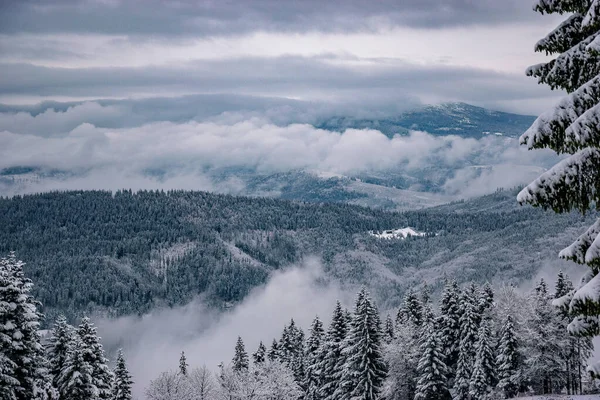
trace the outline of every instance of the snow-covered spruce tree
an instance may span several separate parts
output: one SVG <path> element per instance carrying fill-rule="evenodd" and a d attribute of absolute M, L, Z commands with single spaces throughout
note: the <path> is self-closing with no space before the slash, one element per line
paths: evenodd
<path fill-rule="evenodd" d="M 391 315 L 388 314 L 386 318 L 385 327 L 385 333 L 384 338 L 386 343 L 390 343 L 394 340 L 395 336 L 395 324 L 391 316 Z"/>
<path fill-rule="evenodd" d="M 377 400 L 382 389 L 384 381 L 387 375 L 387 368 L 382 351 L 383 334 L 380 320 L 377 309 L 366 290 L 362 289 L 357 298 L 353 319 L 344 350 L 346 360 L 336 398 L 341 399 L 370 400 Z"/>
<path fill-rule="evenodd" d="M 492 398 L 492 391 L 495 385 L 495 368 L 494 363 L 495 359 L 490 342 L 491 340 L 491 333 L 489 327 L 489 321 L 483 320 L 479 329 L 478 335 L 478 339 L 476 348 L 475 361 L 470 381 L 469 392 L 472 399 L 485 400 Z"/>
<path fill-rule="evenodd" d="M 402 306 L 398 311 L 396 319 L 397 324 L 406 323 L 408 320 L 418 326 L 422 326 L 423 314 L 423 305 L 421 301 L 416 294 L 412 288 L 408 290 L 408 291 L 404 297 Z"/>
<path fill-rule="evenodd" d="M 109 367 L 108 362 L 104 355 L 104 351 L 100 339 L 101 339 L 97 334 L 97 330 L 88 317 L 82 319 L 81 323 L 77 329 L 77 334 L 82 343 L 82 356 L 84 361 L 92 367 L 92 382 L 98 390 L 98 399 L 110 399 L 112 395 L 112 390 L 113 374 Z"/>
<path fill-rule="evenodd" d="M 459 355 L 456 366 L 456 370 L 453 388 L 454 389 L 453 398 L 456 400 L 465 400 L 469 399 L 470 380 L 475 359 L 475 346 L 478 334 L 480 316 L 477 315 L 476 302 L 473 297 L 475 294 L 471 288 L 466 289 L 468 290 L 463 291 L 460 302 L 460 306 L 462 310 L 462 314 L 460 318 L 460 338 Z"/>
<path fill-rule="evenodd" d="M 238 336 L 237 343 L 236 341 L 234 356 L 232 360 L 232 369 L 236 372 L 240 372 L 247 371 L 249 367 L 249 359 L 242 338 Z"/>
<path fill-rule="evenodd" d="M 497 374 L 498 382 L 497 387 L 501 392 L 505 399 L 512 398 L 516 396 L 521 385 L 521 374 L 522 358 L 519 352 L 519 345 L 516 334 L 512 316 L 508 314 L 503 325 L 500 339 L 498 347 L 498 353 L 496 359 Z"/>
<path fill-rule="evenodd" d="M 334 309 L 330 326 L 323 344 L 321 347 L 321 352 L 319 369 L 320 373 L 320 387 L 318 392 L 321 399 L 330 400 L 338 387 L 341 373 L 339 366 L 344 364 L 345 359 L 342 351 L 348 330 L 347 320 L 343 308 L 338 300 Z"/>
<path fill-rule="evenodd" d="M 262 341 L 260 341 L 258 348 L 256 352 L 252 354 L 254 364 L 256 365 L 265 362 L 267 355 L 267 350 Z"/>
<path fill-rule="evenodd" d="M 306 353 L 306 370 L 305 381 L 303 386 L 307 395 L 304 397 L 308 400 L 317 400 L 321 398 L 318 393 L 320 385 L 320 366 L 322 362 L 321 357 L 322 353 L 321 350 L 325 337 L 325 333 L 322 322 L 320 320 L 317 315 L 312 323 L 309 336 L 307 340 Z"/>
<path fill-rule="evenodd" d="M 285 326 L 279 343 L 280 355 L 280 361 L 292 371 L 296 380 L 300 385 L 304 384 L 305 376 L 304 343 L 304 333 L 301 328 L 298 327 L 293 319 L 290 322 L 289 326 Z"/>
<path fill-rule="evenodd" d="M 78 335 L 71 344 L 65 364 L 58 377 L 58 389 L 61 400 L 100 400 L 100 395 L 99 390 L 95 383 L 93 366 L 87 359 L 86 354 L 89 350 Z"/>
<path fill-rule="evenodd" d="M 182 351 L 180 356 L 179 365 L 179 373 L 184 376 L 188 375 L 187 374 L 188 366 L 186 358 L 184 351 Z"/>
<path fill-rule="evenodd" d="M 112 400 L 132 400 L 132 387 L 133 383 L 131 375 L 127 368 L 122 350 L 120 349 L 118 353 L 115 370 L 114 371 L 114 376 L 113 395 Z"/>
<path fill-rule="evenodd" d="M 62 315 L 57 318 L 57 319 L 51 332 L 51 335 L 46 346 L 46 352 L 49 363 L 49 368 L 53 383 L 57 388 L 57 381 L 61 371 L 64 367 L 68 355 L 69 349 L 75 337 L 74 327 L 68 324 L 66 318 Z"/>
<path fill-rule="evenodd" d="M 273 341 L 269 350 L 267 356 L 270 361 L 274 361 L 279 359 L 280 357 L 279 345 L 276 339 L 273 339 Z"/>
<path fill-rule="evenodd" d="M 456 281 L 446 283 L 442 294 L 440 306 L 440 319 L 441 339 L 441 344 L 445 357 L 445 361 L 448 368 L 450 376 L 454 376 L 454 371 L 458 360 L 460 343 L 460 320 L 462 313 L 460 306 L 461 291 Z"/>
<path fill-rule="evenodd" d="M 8 258 L 0 258 L 0 381 L 2 385 L 0 392 L 5 399 L 30 400 L 44 397 L 43 391 L 50 379 L 47 372 L 47 364 L 40 338 L 39 329 L 41 316 L 37 309 L 38 304 L 30 294 L 33 285 L 29 279 L 25 278 L 23 271 L 24 263 L 16 259 L 15 253 L 11 253 Z"/>
<path fill-rule="evenodd" d="M 433 321 L 428 321 L 423 330 L 422 341 L 420 348 L 421 356 L 417 367 L 418 375 L 418 380 L 414 400 L 446 400 L 451 398 L 447 385 L 448 379 L 448 370 L 444 361 L 445 356 L 442 349 L 439 335 L 435 330 Z"/>
<path fill-rule="evenodd" d="M 543 174 L 519 193 L 518 202 L 552 209 L 559 214 L 576 209 L 584 213 L 600 204 L 600 19 L 600 2 L 596 0 L 538 0 L 533 10 L 543 14 L 566 13 L 570 16 L 535 46 L 536 51 L 557 56 L 552 61 L 529 67 L 527 74 L 537 78 L 539 83 L 546 84 L 553 89 L 563 89 L 569 93 L 551 110 L 541 115 L 522 136 L 520 142 L 530 149 L 549 148 L 568 157 Z M 590 267 L 588 274 L 568 304 L 574 317 L 569 329 L 572 333 L 585 336 L 595 336 L 600 334 L 600 218 L 571 245 L 560 252 L 559 256 Z M 590 367 L 591 372 L 600 374 L 600 365 Z"/>
<path fill-rule="evenodd" d="M 479 314 L 484 315 L 487 313 L 493 308 L 494 304 L 494 292 L 489 282 L 485 282 L 487 283 L 482 287 L 478 301 L 479 305 Z"/>

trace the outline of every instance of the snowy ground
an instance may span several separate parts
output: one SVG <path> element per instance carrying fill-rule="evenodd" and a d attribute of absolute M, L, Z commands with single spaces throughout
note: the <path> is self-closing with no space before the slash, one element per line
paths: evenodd
<path fill-rule="evenodd" d="M 407 228 L 403 228 L 394 230 L 388 230 L 381 232 L 369 232 L 369 234 L 377 238 L 382 239 L 404 239 L 409 236 L 425 236 L 425 233 L 421 232 L 418 232 L 408 226 Z"/>

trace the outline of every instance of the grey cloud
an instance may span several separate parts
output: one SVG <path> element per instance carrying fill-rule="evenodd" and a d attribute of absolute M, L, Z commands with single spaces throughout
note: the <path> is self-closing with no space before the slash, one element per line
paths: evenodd
<path fill-rule="evenodd" d="M 460 101 L 485 105 L 504 104 L 503 108 L 510 108 L 510 101 L 521 102 L 528 101 L 533 104 L 541 99 L 554 98 L 558 95 L 525 76 L 499 73 L 481 69 L 445 66 L 429 67 L 419 66 L 400 60 L 373 60 L 377 65 L 369 67 L 351 67 L 338 64 L 339 58 L 332 56 L 310 57 L 287 57 L 273 58 L 242 58 L 193 62 L 178 66 L 127 68 L 83 68 L 77 69 L 44 67 L 27 64 L 1 64 L 0 95 L 7 97 L 18 95 L 89 97 L 118 96 L 126 97 L 153 94 L 153 96 L 194 93 L 231 93 L 262 96 L 290 96 L 313 100 L 347 101 L 351 98 L 355 104 L 390 104 L 410 98 L 417 98 L 438 101 Z"/>
<path fill-rule="evenodd" d="M 156 0 L 138 1 L 55 0 L 51 2 L 40 0 L 8 1 L 0 3 L 0 33 L 87 33 L 164 36 L 202 36 L 240 34 L 255 31 L 303 32 L 310 31 L 371 31 L 390 26 L 406 26 L 435 29 L 442 27 L 509 23 L 530 19 L 533 13 L 529 5 L 520 0 L 380 0 L 376 1 L 358 0 L 337 0 L 333 1 L 311 0 L 296 1 L 286 0 L 242 0 L 209 1 L 184 0 L 169 2 Z"/>

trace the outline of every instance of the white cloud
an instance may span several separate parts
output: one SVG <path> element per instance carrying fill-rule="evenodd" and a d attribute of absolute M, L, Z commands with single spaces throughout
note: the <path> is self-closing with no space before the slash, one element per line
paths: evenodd
<path fill-rule="evenodd" d="M 306 332 L 316 314 L 327 324 L 337 299 L 347 304 L 352 302 L 352 294 L 345 294 L 335 285 L 322 283 L 321 265 L 314 259 L 307 259 L 304 265 L 274 273 L 266 285 L 253 291 L 242 303 L 230 311 L 220 314 L 208 310 L 198 300 L 181 308 L 158 310 L 142 317 L 126 317 L 113 320 L 100 320 L 98 324 L 100 334 L 107 349 L 123 347 L 131 371 L 134 377 L 136 394 L 141 394 L 144 387 L 162 371 L 177 368 L 180 351 L 185 351 L 189 363 L 192 367 L 205 365 L 214 370 L 221 361 L 227 363 L 231 359 L 237 336 L 242 336 L 249 354 L 255 351 L 261 339 L 267 347 L 275 337 L 279 339 L 283 327 L 293 318 Z"/>

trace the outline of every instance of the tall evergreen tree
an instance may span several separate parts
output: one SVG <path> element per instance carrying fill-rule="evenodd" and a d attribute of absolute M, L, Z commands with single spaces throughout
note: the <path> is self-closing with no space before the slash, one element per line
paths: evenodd
<path fill-rule="evenodd" d="M 297 382 L 301 385 L 304 383 L 305 375 L 304 344 L 304 333 L 301 328 L 297 326 L 294 320 L 292 319 L 289 325 L 284 328 L 279 344 L 280 352 L 280 360 L 292 371 Z"/>
<path fill-rule="evenodd" d="M 315 317 L 311 326 L 310 334 L 307 340 L 306 357 L 306 373 L 304 386 L 306 393 L 305 399 L 310 400 L 316 400 L 320 399 L 319 393 L 320 383 L 320 367 L 323 361 L 321 358 L 322 354 L 321 350 L 325 339 L 325 332 L 322 323 L 318 317 Z"/>
<path fill-rule="evenodd" d="M 418 379 L 414 400 L 446 400 L 451 397 L 447 386 L 448 378 L 448 371 L 444 361 L 445 357 L 442 350 L 440 338 L 434 327 L 433 321 L 426 323 L 423 332 L 423 339 L 420 347 L 421 357 L 419 361 L 417 369 L 419 378 Z"/>
<path fill-rule="evenodd" d="M 49 365 L 50 373 L 53 378 L 53 383 L 55 387 L 58 387 L 58 378 L 62 369 L 64 368 L 68 355 L 69 349 L 75 337 L 74 328 L 68 324 L 66 318 L 62 315 L 57 318 L 57 319 L 52 330 L 51 335 L 48 341 L 46 349 Z"/>
<path fill-rule="evenodd" d="M 122 350 L 120 349 L 118 353 L 116 365 L 114 372 L 114 378 L 113 395 L 112 400 L 132 400 L 132 387 L 133 383 L 131 375 L 128 370 L 126 364 Z"/>
<path fill-rule="evenodd" d="M 440 314 L 441 344 L 450 376 L 453 376 L 459 354 L 461 331 L 460 319 L 462 314 L 460 304 L 461 292 L 457 283 L 454 279 L 452 282 L 447 282 L 442 293 L 440 308 Z"/>
<path fill-rule="evenodd" d="M 338 394 L 335 398 L 342 399 L 371 400 L 377 400 L 382 389 L 383 383 L 387 375 L 387 369 L 381 347 L 383 334 L 380 320 L 376 306 L 372 302 L 368 293 L 364 289 L 359 293 L 356 303 L 354 316 L 344 351 L 346 355 L 346 361 L 339 387 L 337 389 Z"/>
<path fill-rule="evenodd" d="M 187 374 L 188 368 L 189 365 L 187 363 L 186 357 L 184 351 L 182 351 L 180 356 L 179 365 L 179 373 L 184 376 L 188 375 Z"/>
<path fill-rule="evenodd" d="M 413 323 L 417 326 L 421 326 L 423 319 L 423 305 L 421 301 L 416 294 L 412 288 L 408 290 L 408 291 L 404 297 L 402 306 L 399 310 L 397 316 L 396 321 L 398 324 L 405 323 L 409 321 Z"/>
<path fill-rule="evenodd" d="M 87 346 L 78 335 L 71 344 L 67 360 L 64 367 L 61 371 L 57 381 L 61 400 L 97 400 L 101 399 L 99 390 L 96 384 L 94 376 L 94 366 L 88 361 L 90 357 L 85 355 L 89 350 Z"/>
<path fill-rule="evenodd" d="M 553 89 L 565 89 L 569 94 L 558 103 L 554 109 L 542 114 L 522 136 L 520 142 L 530 149 L 548 148 L 568 156 L 538 178 L 519 193 L 518 198 L 520 204 L 526 203 L 563 213 L 576 209 L 583 213 L 600 204 L 600 43 L 597 38 L 600 31 L 600 3 L 596 0 L 575 1 L 571 0 L 537 0 L 534 10 L 542 14 L 572 14 L 563 23 L 536 44 L 535 51 L 556 55 L 551 61 L 529 67 L 526 74 L 537 78 L 539 83 L 546 84 Z M 571 245 L 560 252 L 559 256 L 590 267 L 589 271 L 574 295 L 569 305 L 574 319 L 568 328 L 577 335 L 595 336 L 600 334 L 598 319 L 600 315 L 600 218 Z M 589 371 L 600 374 L 600 363 Z"/>
<path fill-rule="evenodd" d="M 82 319 L 81 323 L 77 329 L 77 333 L 82 344 L 82 356 L 84 361 L 92 367 L 92 382 L 98 390 L 98 398 L 103 400 L 112 398 L 112 389 L 113 375 L 108 365 L 108 361 L 105 357 L 103 347 L 97 334 L 97 330 L 88 317 Z"/>
<path fill-rule="evenodd" d="M 254 364 L 257 365 L 261 364 L 265 362 L 267 357 L 267 350 L 262 341 L 260 341 L 257 351 L 252 355 Z"/>
<path fill-rule="evenodd" d="M 478 333 L 478 339 L 476 348 L 475 361 L 470 381 L 469 393 L 472 399 L 484 400 L 491 399 L 492 395 L 492 391 L 495 385 L 495 376 L 494 355 L 490 343 L 491 335 L 488 320 L 483 320 Z"/>
<path fill-rule="evenodd" d="M 498 354 L 496 359 L 496 363 L 498 374 L 498 388 L 506 399 L 515 397 L 517 394 L 521 385 L 521 356 L 519 352 L 519 345 L 516 334 L 512 316 L 509 314 L 504 322 L 498 347 Z"/>
<path fill-rule="evenodd" d="M 249 367 L 249 359 L 242 339 L 239 335 L 236 343 L 234 356 L 232 360 L 232 369 L 237 372 L 247 371 Z"/>
<path fill-rule="evenodd" d="M 478 321 L 480 317 L 476 312 L 476 302 L 473 297 L 475 294 L 472 287 L 464 291 L 461 297 L 460 305 L 463 312 L 460 319 L 460 340 L 459 353 L 454 382 L 454 400 L 465 400 L 469 399 L 469 394 L 471 374 L 474 362 L 475 350 L 475 344 L 477 340 L 479 325 Z"/>
<path fill-rule="evenodd" d="M 274 361 L 279 360 L 280 356 L 279 345 L 278 341 L 274 338 L 273 341 L 269 350 L 267 356 L 270 361 Z"/>
<path fill-rule="evenodd" d="M 342 352 L 344 345 L 344 341 L 347 335 L 348 329 L 346 316 L 339 300 L 334 309 L 330 326 L 328 330 L 326 338 L 321 349 L 322 352 L 319 369 L 320 373 L 320 382 L 319 395 L 321 399 L 328 400 L 332 399 L 339 385 L 341 374 L 340 366 L 344 366 L 345 358 Z"/>
<path fill-rule="evenodd" d="M 45 359 L 39 332 L 41 315 L 37 310 L 38 304 L 30 294 L 33 285 L 29 279 L 25 278 L 23 271 L 24 263 L 16 259 L 15 253 L 11 253 L 8 258 L 0 258 L 0 381 L 3 385 L 0 391 L 5 399 L 29 400 L 37 398 L 40 391 L 50 379 L 47 373 L 47 363 Z"/>

